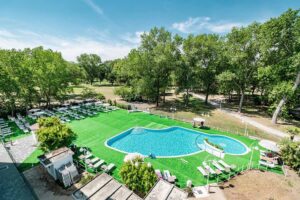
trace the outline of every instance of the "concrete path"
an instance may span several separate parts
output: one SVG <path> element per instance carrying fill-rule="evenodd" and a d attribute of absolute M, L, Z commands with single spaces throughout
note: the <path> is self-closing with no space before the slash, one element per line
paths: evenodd
<path fill-rule="evenodd" d="M 289 134 L 288 134 L 284 132 L 273 128 L 262 124 L 253 119 L 252 119 L 249 117 L 243 116 L 243 115 L 225 108 L 220 109 L 220 110 L 236 118 L 242 120 L 240 121 L 245 122 L 257 128 L 266 133 L 279 137 L 283 138 L 284 137 L 289 137 Z M 209 103 L 210 104 L 216 107 L 220 108 L 220 104 L 218 102 L 212 101 L 208 101 Z M 193 92 L 193 96 L 202 100 L 205 100 L 205 96 L 204 95 L 194 94 Z M 295 140 L 300 141 L 300 137 L 296 135 Z"/>
<path fill-rule="evenodd" d="M 36 149 L 37 148 L 35 139 L 34 139 L 32 134 L 25 137 L 18 139 L 17 140 L 12 143 L 14 144 L 7 143 L 6 146 L 8 146 L 10 148 L 10 152 L 14 158 L 17 164 L 18 165 L 23 162 L 26 158 L 32 154 Z"/>
<path fill-rule="evenodd" d="M 9 155 L 5 149 L 2 143 L 0 143 L 0 195 L 0 199 L 3 200 L 33 200 L 35 199 L 30 189 L 26 183 L 24 181 L 19 172 L 15 166 Z"/>

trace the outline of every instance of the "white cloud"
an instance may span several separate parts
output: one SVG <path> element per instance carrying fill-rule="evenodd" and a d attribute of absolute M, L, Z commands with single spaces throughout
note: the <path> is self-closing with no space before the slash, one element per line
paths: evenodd
<path fill-rule="evenodd" d="M 172 24 L 172 28 L 183 33 L 190 33 L 207 32 L 220 33 L 224 33 L 228 32 L 234 27 L 239 27 L 244 25 L 243 23 L 233 22 L 226 22 L 224 21 L 214 22 L 208 17 L 198 17 L 194 18 L 190 17 L 188 20 L 181 22 L 177 22 Z"/>
<path fill-rule="evenodd" d="M 131 33 L 128 33 L 123 36 L 122 37 L 123 40 L 128 42 L 128 43 L 136 45 L 140 44 L 141 40 L 141 35 L 145 33 L 146 33 L 148 32 L 138 31 L 133 34 Z"/>
<path fill-rule="evenodd" d="M 103 11 L 97 4 L 92 1 L 94 0 L 84 0 L 87 5 L 94 10 L 97 14 L 102 15 L 103 15 Z"/>
<path fill-rule="evenodd" d="M 97 40 L 92 38 L 82 37 L 66 38 L 43 34 L 40 34 L 33 32 L 25 30 L 11 31 L 1 30 L 0 35 L 0 48 L 5 49 L 10 49 L 14 48 L 16 49 L 33 48 L 39 46 L 44 46 L 44 48 L 50 48 L 54 50 L 62 53 L 63 57 L 67 60 L 72 61 L 76 61 L 76 57 L 83 53 L 93 53 L 97 54 L 101 56 L 102 60 L 108 60 L 125 57 L 135 45 L 120 41 L 106 41 Z"/>

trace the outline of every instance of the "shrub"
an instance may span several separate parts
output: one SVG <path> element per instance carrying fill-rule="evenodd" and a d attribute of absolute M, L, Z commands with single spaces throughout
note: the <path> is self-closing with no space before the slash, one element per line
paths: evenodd
<path fill-rule="evenodd" d="M 149 190 L 153 187 L 157 180 L 157 178 L 155 172 L 153 168 L 150 164 L 144 163 L 141 159 L 137 158 L 137 159 L 128 162 L 124 162 L 120 170 L 120 175 L 123 181 L 127 187 L 135 192 L 141 196 L 145 196 Z"/>
<path fill-rule="evenodd" d="M 108 102 L 111 106 L 112 104 L 112 100 L 110 99 L 108 99 Z"/>
<path fill-rule="evenodd" d="M 114 91 L 115 94 L 121 96 L 123 100 L 127 101 L 131 101 L 136 100 L 136 96 L 134 92 L 131 88 L 127 87 L 119 87 L 121 88 L 116 88 Z"/>
<path fill-rule="evenodd" d="M 50 151 L 64 146 L 69 146 L 76 137 L 76 134 L 66 125 L 61 123 L 58 117 L 50 117 L 48 118 L 42 118 L 38 119 L 39 129 L 37 132 L 38 141 L 40 142 L 40 146 L 42 150 L 46 151 Z"/>
<path fill-rule="evenodd" d="M 93 89 L 89 88 L 84 88 L 81 94 L 81 97 L 84 99 L 93 99 L 104 100 L 105 98 L 105 96 L 101 93 L 97 92 Z"/>
<path fill-rule="evenodd" d="M 289 166 L 295 170 L 299 172 L 300 168 L 300 142 L 295 142 L 286 138 L 282 140 L 279 145 L 280 147 L 280 151 L 281 157 L 285 164 Z"/>
<path fill-rule="evenodd" d="M 223 150 L 224 150 L 223 147 L 217 144 L 213 143 L 208 140 L 208 138 L 203 139 L 207 142 L 205 143 L 207 143 L 212 146 L 218 149 Z"/>

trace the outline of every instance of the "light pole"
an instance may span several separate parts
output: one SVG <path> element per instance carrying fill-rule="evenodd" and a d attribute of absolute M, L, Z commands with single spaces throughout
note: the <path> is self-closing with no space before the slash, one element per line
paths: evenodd
<path fill-rule="evenodd" d="M 248 130 L 247 132 L 248 127 L 248 123 L 247 122 L 244 118 L 243 116 L 242 121 L 245 125 L 244 134 L 246 136 L 248 136 Z"/>
<path fill-rule="evenodd" d="M 250 163 L 249 161 L 248 169 L 252 168 L 251 167 L 253 157 L 253 153 L 255 149 L 253 148 L 252 147 L 254 143 L 253 142 L 250 146 L 251 152 Z"/>

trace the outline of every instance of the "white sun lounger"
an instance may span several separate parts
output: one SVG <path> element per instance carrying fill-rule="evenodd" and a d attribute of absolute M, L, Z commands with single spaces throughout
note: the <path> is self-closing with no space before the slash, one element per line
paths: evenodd
<path fill-rule="evenodd" d="M 90 163 L 94 164 L 95 163 L 100 160 L 98 157 L 94 157 L 96 158 L 91 159 Z"/>
<path fill-rule="evenodd" d="M 101 160 L 99 161 L 93 165 L 94 170 L 95 169 L 99 167 L 105 163 L 105 161 L 103 160 Z"/>
<path fill-rule="evenodd" d="M 221 171 L 225 171 L 225 170 L 217 161 L 213 160 L 212 163 L 215 167 Z"/>
<path fill-rule="evenodd" d="M 273 163 L 266 162 L 261 160 L 260 162 L 259 160 L 259 164 L 267 167 L 274 168 L 275 168 L 275 164 Z"/>
<path fill-rule="evenodd" d="M 204 162 L 202 163 L 205 168 L 206 169 L 210 171 L 208 172 L 212 174 L 216 174 L 216 172 L 209 166 L 208 166 L 206 162 Z"/>
<path fill-rule="evenodd" d="M 200 166 L 196 168 L 201 172 L 203 176 L 208 176 L 208 173 Z"/>
<path fill-rule="evenodd" d="M 108 173 L 109 172 L 116 166 L 112 163 L 110 164 L 106 167 L 104 168 L 104 172 Z"/>
<path fill-rule="evenodd" d="M 218 160 L 218 162 L 226 168 L 231 169 L 233 168 L 222 160 Z"/>

